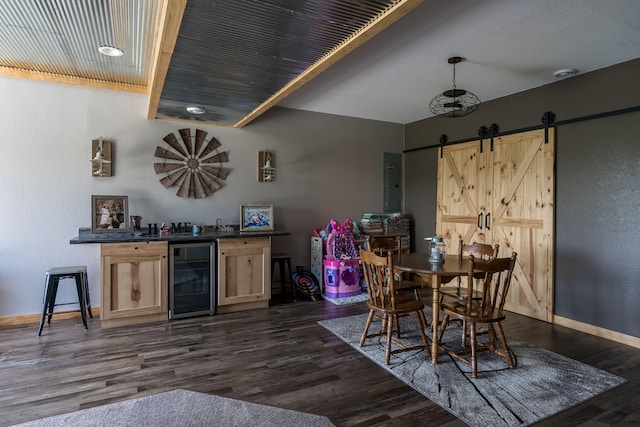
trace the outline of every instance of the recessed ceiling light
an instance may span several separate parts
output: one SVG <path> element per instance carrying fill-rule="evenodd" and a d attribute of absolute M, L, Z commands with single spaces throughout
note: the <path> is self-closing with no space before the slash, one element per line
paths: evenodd
<path fill-rule="evenodd" d="M 123 51 L 121 49 L 111 46 L 100 46 L 98 49 L 100 53 L 107 56 L 118 57 L 123 55 Z"/>
<path fill-rule="evenodd" d="M 189 106 L 185 108 L 189 113 L 199 115 L 205 114 L 206 111 L 205 108 L 198 106 Z"/>
<path fill-rule="evenodd" d="M 562 69 L 555 72 L 554 71 L 554 76 L 557 78 L 564 78 L 572 76 L 577 74 L 579 70 L 573 69 Z"/>

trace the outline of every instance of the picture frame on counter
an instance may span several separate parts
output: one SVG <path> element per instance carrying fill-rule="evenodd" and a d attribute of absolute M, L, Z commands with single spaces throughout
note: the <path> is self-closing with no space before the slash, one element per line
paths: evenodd
<path fill-rule="evenodd" d="M 92 217 L 91 222 L 92 233 L 122 233 L 129 232 L 128 196 L 114 195 L 91 195 L 91 207 Z"/>
<path fill-rule="evenodd" d="M 246 205 L 241 205 L 240 210 L 240 231 L 274 231 L 273 205 L 267 204 L 248 204 Z"/>

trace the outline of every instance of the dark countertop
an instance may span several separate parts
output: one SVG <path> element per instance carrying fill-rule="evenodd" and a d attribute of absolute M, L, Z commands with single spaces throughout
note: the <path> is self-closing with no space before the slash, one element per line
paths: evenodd
<path fill-rule="evenodd" d="M 262 237 L 283 236 L 290 235 L 289 231 L 261 231 L 241 232 L 237 230 L 230 232 L 221 232 L 207 229 L 199 234 L 194 234 L 190 232 L 174 233 L 163 235 L 154 234 L 150 235 L 144 234 L 136 237 L 132 232 L 114 233 L 102 233 L 94 234 L 90 232 L 90 229 L 79 229 L 79 235 L 70 240 L 70 244 L 112 243 L 143 242 L 155 241 L 180 242 L 206 242 L 220 239 L 235 238 Z"/>

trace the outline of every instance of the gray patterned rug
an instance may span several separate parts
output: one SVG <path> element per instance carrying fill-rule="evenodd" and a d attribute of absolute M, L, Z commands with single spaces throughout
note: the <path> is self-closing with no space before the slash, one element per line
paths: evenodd
<path fill-rule="evenodd" d="M 478 379 L 471 380 L 470 366 L 456 360 L 445 354 L 440 354 L 438 365 L 432 365 L 424 351 L 406 352 L 393 355 L 389 367 L 384 364 L 384 341 L 377 338 L 369 338 L 362 349 L 358 344 L 366 319 L 366 314 L 326 320 L 318 323 L 404 382 L 466 423 L 472 426 L 526 426 L 540 421 L 624 383 L 625 379 L 560 355 L 520 342 L 509 340 L 509 344 L 517 359 L 517 368 L 509 370 L 505 360 L 490 352 L 483 352 L 478 354 Z M 402 341 L 420 343 L 415 326 L 405 322 L 413 322 L 412 317 L 401 318 L 401 329 L 404 333 Z M 460 345 L 461 331 L 451 326 L 446 332 L 442 342 L 448 346 Z M 371 326 L 370 333 L 379 330 L 380 325 L 378 321 Z"/>
<path fill-rule="evenodd" d="M 187 427 L 218 426 L 223 427 L 248 426 L 271 427 L 294 426 L 329 427 L 334 426 L 326 417 L 305 413 L 202 393 L 179 389 L 86 409 L 66 414 L 41 419 L 14 426 L 15 427 L 86 427 L 90 426 L 131 427 L 155 427 L 176 426 Z"/>

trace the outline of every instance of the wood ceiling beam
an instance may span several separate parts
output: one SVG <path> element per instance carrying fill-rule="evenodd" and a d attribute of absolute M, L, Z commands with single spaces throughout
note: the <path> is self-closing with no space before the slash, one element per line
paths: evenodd
<path fill-rule="evenodd" d="M 370 24 L 362 29 L 326 55 L 273 95 L 241 120 L 233 126 L 235 127 L 242 127 L 249 123 L 308 82 L 360 46 L 388 27 L 414 8 L 424 2 L 424 0 L 400 0 L 393 6 Z"/>
<path fill-rule="evenodd" d="M 82 86 L 96 88 L 114 90 L 136 93 L 146 94 L 149 90 L 146 86 L 107 81 L 59 74 L 37 71 L 33 70 L 5 67 L 0 67 L 0 75 L 11 77 L 25 78 L 28 79 Z"/>
<path fill-rule="evenodd" d="M 151 119 L 155 119 L 162 91 L 168 70 L 179 32 L 186 5 L 187 0 L 163 0 L 159 12 L 158 23 L 154 37 L 154 51 L 152 63 L 149 76 L 149 84 L 150 92 L 147 113 L 147 118 Z"/>

